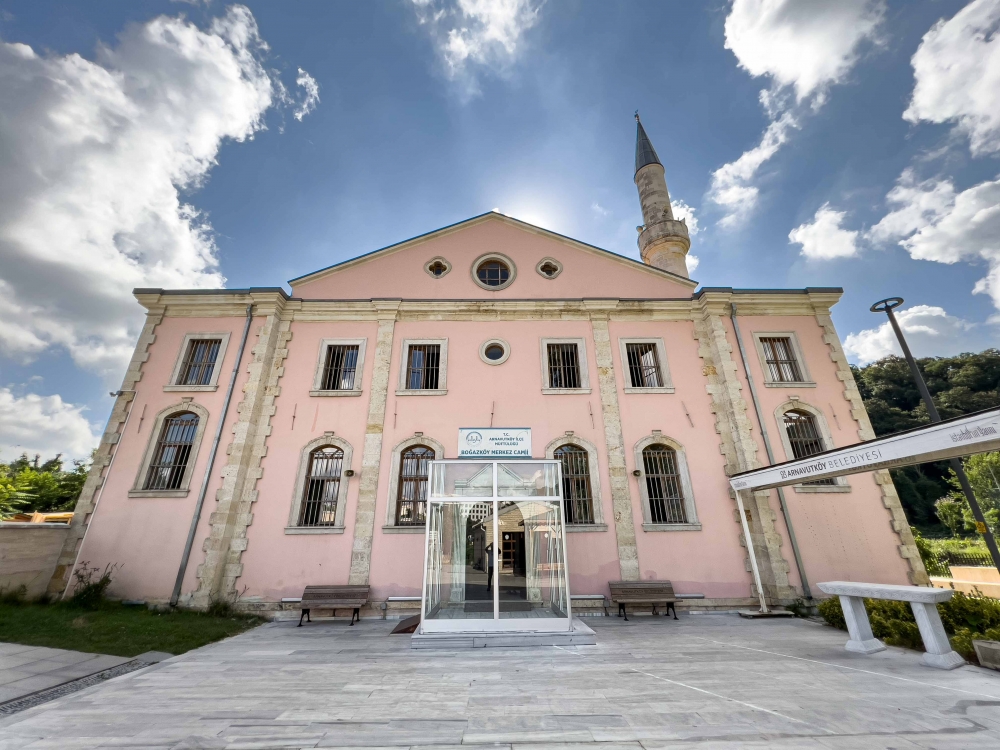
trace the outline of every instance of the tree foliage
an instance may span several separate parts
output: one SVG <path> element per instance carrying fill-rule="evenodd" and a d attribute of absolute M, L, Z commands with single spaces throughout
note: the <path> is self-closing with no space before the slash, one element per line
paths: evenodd
<path fill-rule="evenodd" d="M 19 458 L 9 463 L 0 463 L 0 518 L 16 513 L 72 511 L 89 472 L 90 461 L 77 460 L 72 462 L 72 468 L 67 470 L 60 454 L 42 463 L 38 454 L 31 460 L 23 453 Z"/>
<path fill-rule="evenodd" d="M 942 418 L 946 419 L 1000 405 L 1000 350 L 992 348 L 977 354 L 967 353 L 952 357 L 922 358 L 916 361 Z M 889 356 L 864 367 L 851 366 L 876 434 L 880 436 L 928 424 L 930 419 L 905 359 L 897 356 Z M 952 474 L 946 461 L 891 470 L 893 480 L 910 522 L 923 528 L 948 527 L 957 530 L 965 525 L 962 508 L 952 506 L 954 488 L 950 482 Z"/>

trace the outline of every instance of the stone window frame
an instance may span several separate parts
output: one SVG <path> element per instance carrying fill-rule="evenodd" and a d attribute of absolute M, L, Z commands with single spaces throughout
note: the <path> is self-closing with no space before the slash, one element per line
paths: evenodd
<path fill-rule="evenodd" d="M 326 432 L 321 436 L 306 443 L 301 450 L 287 526 L 284 529 L 285 535 L 343 534 L 345 530 L 345 518 L 348 492 L 353 452 L 353 447 L 349 442 L 331 432 Z M 299 526 L 298 521 L 302 504 L 306 477 L 309 469 L 311 453 L 316 450 L 325 447 L 339 448 L 343 453 L 342 468 L 337 500 L 337 508 L 333 526 Z"/>
<path fill-rule="evenodd" d="M 672 380 L 663 337 L 619 337 L 619 347 L 620 359 L 624 382 L 624 393 L 669 394 L 676 393 Z M 650 343 L 655 344 L 663 386 L 659 387 L 636 387 L 631 385 L 631 378 L 628 365 L 627 344 Z"/>
<path fill-rule="evenodd" d="M 555 452 L 558 448 L 568 445 L 572 445 L 585 450 L 587 454 L 592 496 L 594 522 L 590 524 L 565 524 L 564 528 L 569 532 L 600 532 L 609 530 L 604 516 L 599 458 L 597 447 L 589 441 L 574 434 L 565 434 L 547 443 L 545 450 L 545 458 L 555 461 Z"/>
<path fill-rule="evenodd" d="M 589 366 L 586 339 L 582 337 L 541 337 L 540 342 L 540 363 L 542 382 L 542 395 L 566 395 L 591 394 L 591 386 L 589 376 Z M 578 361 L 580 366 L 580 388 L 550 388 L 548 360 L 548 344 L 575 344 L 577 348 Z"/>
<path fill-rule="evenodd" d="M 323 338 L 320 342 L 314 379 L 309 395 L 313 397 L 347 397 L 360 396 L 363 391 L 362 385 L 364 372 L 364 366 L 367 338 Z M 332 345 L 358 346 L 358 355 L 355 375 L 354 388 L 347 390 L 326 390 L 321 388 L 327 350 Z"/>
<path fill-rule="evenodd" d="M 539 260 L 535 267 L 536 272 L 543 278 L 548 280 L 552 280 L 558 277 L 562 272 L 564 267 L 562 263 L 549 255 Z M 550 276 L 541 271 L 541 267 L 548 263 L 553 264 L 557 269 L 555 273 Z"/>
<path fill-rule="evenodd" d="M 816 387 L 799 342 L 797 332 L 793 331 L 754 331 L 752 334 L 762 373 L 765 388 L 773 388 Z M 773 381 L 763 345 L 761 341 L 762 338 L 788 338 L 790 342 L 801 376 L 804 380 L 789 382 Z"/>
<path fill-rule="evenodd" d="M 821 410 L 796 398 L 791 398 L 775 408 L 774 413 L 776 424 L 787 461 L 796 460 L 791 445 L 784 422 L 784 414 L 790 411 L 803 411 L 814 417 L 821 438 L 824 444 L 824 450 L 830 450 L 836 447 L 828 423 L 824 414 Z M 847 493 L 853 491 L 846 477 L 834 477 L 834 485 L 818 485 L 808 486 L 801 484 L 792 485 L 793 491 L 797 493 L 817 494 L 824 493 Z"/>
<path fill-rule="evenodd" d="M 163 392 L 212 392 L 217 390 L 223 364 L 231 335 L 231 332 L 192 332 L 184 335 L 168 384 L 163 386 Z M 178 384 L 183 364 L 191 342 L 201 340 L 211 340 L 220 338 L 220 344 L 210 384 L 204 385 L 190 385 Z"/>
<path fill-rule="evenodd" d="M 396 396 L 441 396 L 447 394 L 448 337 L 438 338 L 404 339 L 401 343 L 401 353 Z M 440 354 L 438 378 L 438 389 L 406 389 L 406 378 L 408 366 L 410 347 L 414 345 L 440 345 Z"/>
<path fill-rule="evenodd" d="M 510 287 L 516 279 L 517 271 L 516 265 L 510 257 L 501 253 L 487 253 L 477 257 L 472 263 L 470 271 L 471 277 L 475 284 L 486 291 L 494 292 L 503 290 Z M 477 272 L 480 265 L 490 260 L 494 260 L 502 262 L 508 267 L 509 275 L 507 282 L 498 286 L 490 286 L 482 282 L 479 278 Z"/>
<path fill-rule="evenodd" d="M 702 531 L 702 525 L 698 518 L 697 509 L 685 448 L 680 442 L 658 431 L 654 432 L 636 442 L 633 448 L 634 469 L 639 472 L 637 477 L 643 515 L 642 529 L 647 532 L 690 531 Z M 661 444 L 673 449 L 676 454 L 686 517 L 688 521 L 682 524 L 653 524 L 644 468 L 643 449 L 656 444 Z"/>
<path fill-rule="evenodd" d="M 129 498 L 140 498 L 185 497 L 189 494 L 195 466 L 198 459 L 200 447 L 209 421 L 210 413 L 205 407 L 192 401 L 182 401 L 166 407 L 158 412 L 153 421 L 146 448 L 132 487 L 128 492 Z M 191 447 L 188 463 L 185 469 L 180 488 L 176 489 L 148 490 L 143 489 L 144 483 L 165 423 L 166 418 L 185 412 L 195 413 L 198 417 L 199 421 Z"/>
<path fill-rule="evenodd" d="M 505 340 L 501 338 L 491 338 L 483 342 L 479 349 L 479 355 L 481 360 L 486 364 L 492 366 L 497 366 L 506 362 L 510 355 L 511 351 L 510 344 Z M 504 353 L 502 357 L 496 360 L 490 360 L 486 355 L 486 350 L 492 345 L 499 345 L 504 349 Z"/>
<path fill-rule="evenodd" d="M 422 434 L 415 434 L 414 436 L 401 441 L 394 446 L 392 450 L 389 465 L 389 475 L 385 522 L 382 528 L 383 533 L 410 534 L 424 534 L 426 530 L 426 525 L 396 525 L 396 518 L 399 489 L 399 477 L 402 453 L 406 450 L 415 446 L 425 446 L 435 451 L 435 460 L 445 458 L 444 446 L 437 440 Z"/>
<path fill-rule="evenodd" d="M 423 267 L 424 271 L 433 279 L 440 279 L 447 275 L 452 270 L 453 266 L 448 260 L 441 256 L 435 256 L 426 262 Z M 440 262 L 445 268 L 444 272 L 439 275 L 435 275 L 430 269 L 436 262 Z"/>

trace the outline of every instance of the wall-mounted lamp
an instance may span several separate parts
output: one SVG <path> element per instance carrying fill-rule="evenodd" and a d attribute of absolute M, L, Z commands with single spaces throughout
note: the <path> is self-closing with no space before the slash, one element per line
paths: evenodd
<path fill-rule="evenodd" d="M 642 472 L 638 469 L 634 469 L 632 472 L 632 475 L 637 478 L 641 476 Z"/>
<path fill-rule="evenodd" d="M 347 477 L 352 477 L 356 474 L 355 473 L 353 469 L 347 469 L 343 474 Z"/>

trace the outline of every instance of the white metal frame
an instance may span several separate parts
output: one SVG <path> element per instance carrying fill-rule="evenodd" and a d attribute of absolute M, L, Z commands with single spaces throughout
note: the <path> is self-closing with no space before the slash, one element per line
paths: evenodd
<path fill-rule="evenodd" d="M 572 629 L 571 593 L 569 589 L 569 575 L 566 542 L 566 525 L 562 493 L 561 463 L 557 460 L 541 459 L 449 459 L 432 461 L 427 502 L 428 533 L 425 537 L 425 548 L 421 595 L 421 632 L 456 632 L 471 633 L 494 632 L 564 632 Z M 566 594 L 566 618 L 500 618 L 499 605 L 499 568 L 497 555 L 500 547 L 498 505 L 500 501 L 519 500 L 531 500 L 531 497 L 497 497 L 497 465 L 513 463 L 542 463 L 555 465 L 558 476 L 559 495 L 535 499 L 540 501 L 557 502 L 559 507 L 561 530 L 561 538 Z M 428 542 L 429 536 L 432 505 L 447 503 L 491 503 L 493 507 L 493 548 L 495 576 L 493 590 L 493 619 L 439 620 L 428 620 L 426 611 L 427 597 L 427 582 L 430 547 Z M 435 464 L 465 464 L 470 463 L 491 463 L 493 467 L 493 496 L 472 497 L 435 498 L 430 495 L 431 478 Z"/>

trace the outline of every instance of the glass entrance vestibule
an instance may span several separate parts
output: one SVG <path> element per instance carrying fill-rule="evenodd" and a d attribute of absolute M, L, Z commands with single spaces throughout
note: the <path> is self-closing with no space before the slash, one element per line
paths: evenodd
<path fill-rule="evenodd" d="M 420 632 L 569 631 L 572 625 L 566 555 L 559 461 L 537 460 L 440 460 L 430 463 L 426 544 Z"/>

